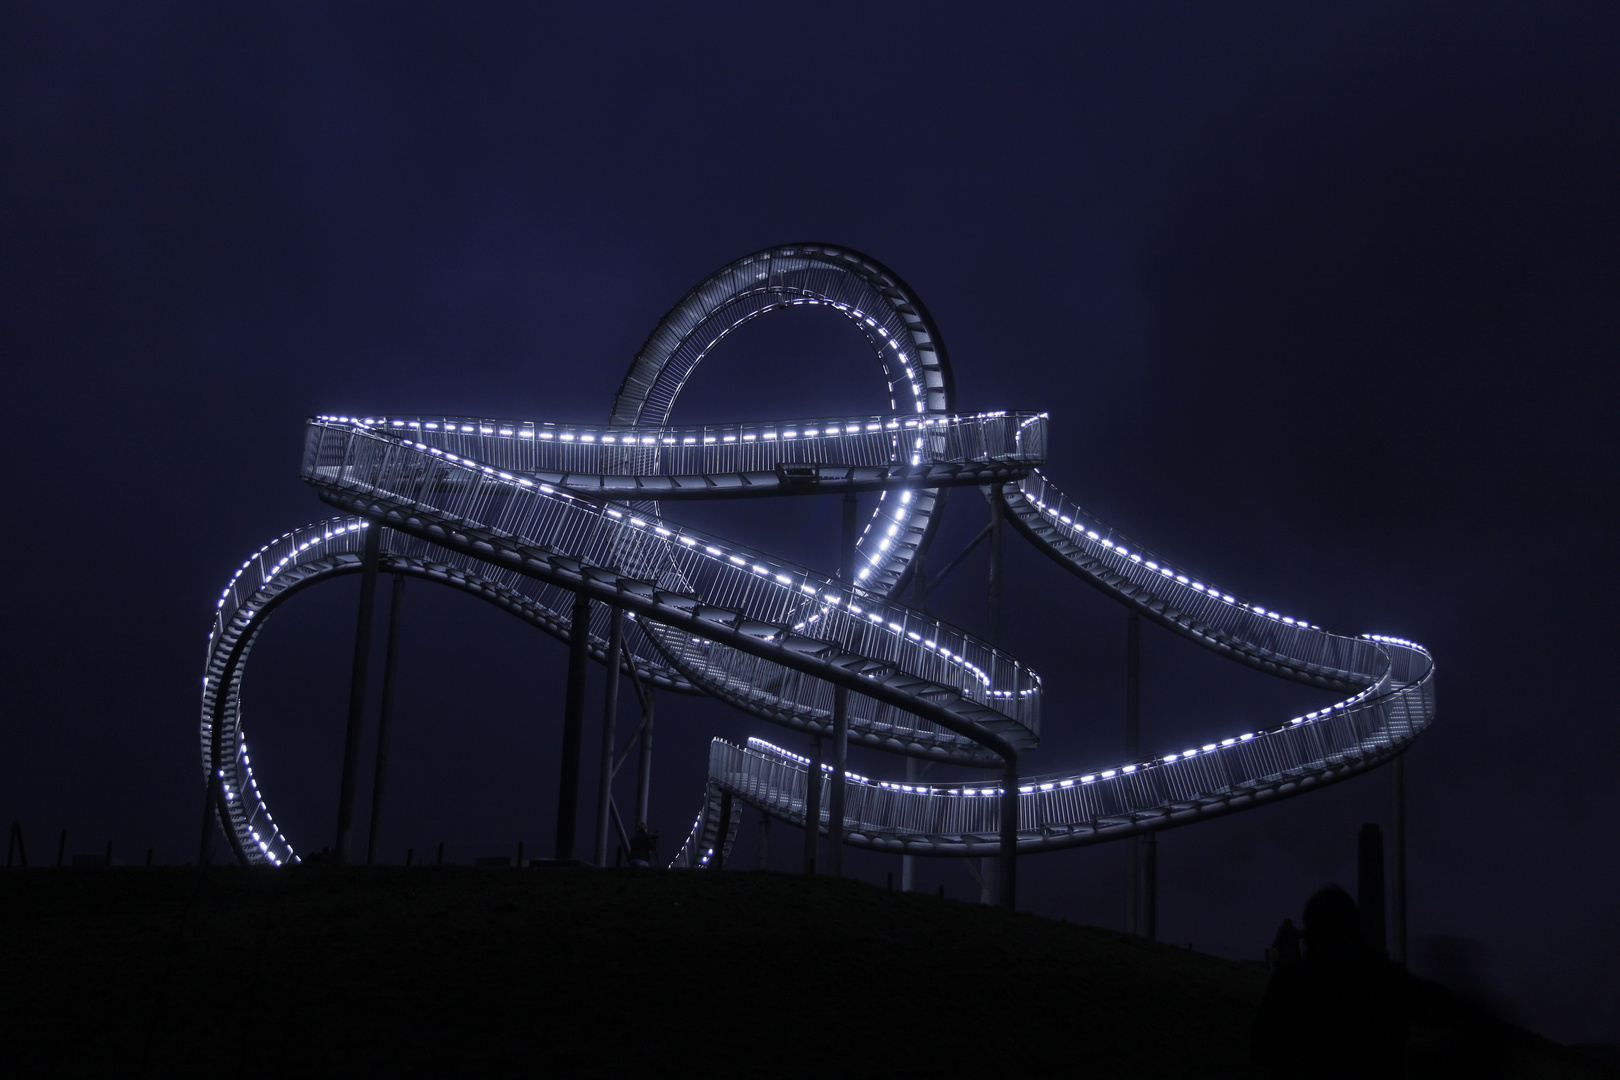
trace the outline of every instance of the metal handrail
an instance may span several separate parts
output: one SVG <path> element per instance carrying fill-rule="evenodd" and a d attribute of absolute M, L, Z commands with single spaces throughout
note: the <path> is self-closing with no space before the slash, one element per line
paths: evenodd
<path fill-rule="evenodd" d="M 1021 662 L 955 627 L 829 577 L 666 521 L 572 497 L 566 492 L 462 457 L 424 448 L 353 422 L 310 421 L 303 474 L 329 498 L 385 499 L 427 536 L 443 544 L 470 530 L 534 549 L 540 559 L 563 558 L 581 573 L 668 595 L 665 601 L 702 609 L 702 618 L 780 645 L 780 653 L 835 646 L 872 677 L 920 680 L 916 696 L 951 694 L 984 732 L 1027 748 L 1038 740 L 1040 679 Z M 712 638 L 645 628 L 671 662 L 707 691 L 741 702 L 743 695 L 759 699 L 756 714 L 815 730 L 831 717 L 833 688 L 771 659 L 733 649 Z M 941 758 L 980 761 L 989 759 L 976 739 L 913 718 L 903 709 L 863 705 L 851 710 L 851 735 L 891 747 L 911 745 Z"/>
<path fill-rule="evenodd" d="M 1180 752 L 1096 770 L 1020 778 L 1017 847 L 1022 852 L 1078 846 L 1185 824 L 1377 766 L 1405 748 L 1427 725 L 1433 714 L 1433 662 L 1422 647 L 1386 639 L 1373 639 L 1391 658 L 1391 673 L 1368 695 L 1299 717 L 1270 730 L 1245 732 Z M 922 855 L 980 855 L 998 851 L 1001 789 L 995 785 L 902 783 L 850 777 L 845 797 L 846 842 L 856 846 Z M 716 738 L 711 745 L 709 784 L 764 812 L 804 827 L 807 766 L 804 759 L 755 738 L 742 748 Z M 828 824 L 824 799 L 821 824 Z"/>

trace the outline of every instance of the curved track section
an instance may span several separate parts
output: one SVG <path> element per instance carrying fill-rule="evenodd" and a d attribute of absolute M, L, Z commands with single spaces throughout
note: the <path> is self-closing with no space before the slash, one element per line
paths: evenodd
<path fill-rule="evenodd" d="M 291 844 L 274 822 L 252 770 L 242 718 L 241 683 L 251 648 L 274 611 L 292 596 L 323 581 L 360 572 L 366 519 L 349 516 L 314 523 L 280 536 L 250 557 L 232 578 L 219 599 L 205 667 L 200 741 L 206 779 L 217 779 L 221 823 L 240 861 L 280 864 L 297 859 Z M 441 583 L 485 600 L 566 642 L 570 630 L 571 594 L 530 578 L 384 527 L 381 538 L 380 572 L 402 574 Z M 672 667 L 650 665 L 627 655 L 624 668 L 649 684 L 680 693 L 703 692 Z M 588 649 L 598 662 L 605 662 L 608 612 L 599 609 L 593 617 Z M 630 626 L 626 638 L 640 634 L 639 627 Z"/>
<path fill-rule="evenodd" d="M 1338 704 L 1264 731 L 1242 732 L 1149 761 L 1019 781 L 1016 848 L 1043 851 L 1209 818 L 1367 770 L 1398 753 L 1433 719 L 1433 662 L 1421 647 L 1395 638 L 1334 635 L 1305 620 L 1245 601 L 1159 558 L 1075 505 L 1035 470 L 1045 459 L 1045 413 L 955 415 L 951 372 L 937 328 L 903 281 L 870 258 L 825 244 L 774 247 L 721 268 L 679 301 L 645 342 L 603 427 L 450 416 L 316 417 L 307 424 L 302 477 L 347 515 L 287 533 L 245 562 L 220 597 L 205 670 L 201 735 L 204 770 L 219 818 L 240 861 L 281 865 L 297 856 L 273 820 L 253 774 L 242 724 L 241 679 L 256 634 L 279 604 L 314 583 L 361 570 L 365 531 L 381 529 L 381 571 L 441 581 L 479 596 L 566 640 L 575 596 L 595 598 L 588 650 L 603 661 L 612 610 L 628 615 L 626 669 L 656 686 L 711 695 L 766 721 L 819 735 L 831 731 L 835 690 L 848 689 L 851 741 L 896 753 L 949 762 L 999 766 L 1039 743 L 1041 679 L 1020 662 L 963 632 L 894 602 L 934 527 L 941 488 L 982 486 L 1027 539 L 1081 580 L 1204 647 L 1275 676 L 1348 695 Z M 825 304 L 849 318 L 873 347 L 891 391 L 892 415 L 688 427 L 668 425 L 675 399 L 703 357 L 732 330 L 769 311 L 796 304 Z M 847 492 L 877 491 L 878 509 L 859 540 L 854 580 L 844 583 L 662 518 L 661 502 Z M 1012 803 L 999 788 L 893 784 L 850 775 L 844 826 L 853 845 L 918 854 L 991 854 L 1010 841 Z M 808 761 L 759 739 L 742 748 L 715 741 L 703 808 L 676 862 L 707 866 L 735 839 L 739 802 L 803 825 Z"/>
<path fill-rule="evenodd" d="M 1379 635 L 1348 637 L 1233 595 L 1155 555 L 1079 507 L 1036 471 L 1029 478 L 997 489 L 1003 511 L 1036 546 L 1081 579 L 1189 640 L 1261 671 L 1302 684 L 1353 691 L 1346 700 L 1266 730 L 1237 733 L 1161 757 L 1082 772 L 1033 777 L 1019 781 L 1018 848 L 1030 851 L 1077 846 L 1194 822 L 1302 791 L 1373 768 L 1402 751 L 1433 720 L 1435 667 L 1427 651 L 1411 641 Z M 845 828 L 852 845 L 924 855 L 992 854 L 998 849 L 999 787 L 912 785 L 862 779 L 847 787 Z M 758 739 L 741 748 L 717 739 L 711 748 L 710 787 L 802 827 L 806 819 L 807 760 Z M 686 848 L 694 847 L 706 824 L 701 817 Z M 716 798 L 710 798 L 704 812 L 713 815 Z M 824 799 L 820 828 L 828 828 Z"/>
<path fill-rule="evenodd" d="M 831 578 L 668 521 L 574 495 L 544 481 L 441 450 L 381 424 L 330 417 L 309 422 L 303 475 L 333 505 L 434 543 L 609 603 L 632 614 L 670 662 L 703 690 L 773 722 L 814 732 L 829 728 L 835 683 L 865 700 L 850 707 L 851 739 L 893 751 L 946 760 L 988 762 L 1037 744 L 1040 706 L 1039 678 L 1021 662 L 948 625 Z M 985 417 L 983 430 L 1020 431 L 1003 413 Z M 988 452 L 976 467 L 999 473 L 1006 465 Z M 970 462 L 957 483 L 976 483 Z"/>
<path fill-rule="evenodd" d="M 612 426 L 661 427 L 667 425 L 676 398 L 699 363 L 723 338 L 753 318 L 787 306 L 822 305 L 845 316 L 871 345 L 888 386 L 891 410 L 907 416 L 944 416 L 956 411 L 954 385 L 943 339 L 919 297 L 892 271 L 868 256 L 837 245 L 802 243 L 769 248 L 726 265 L 696 286 L 662 318 L 639 351 L 615 399 L 609 420 Z M 933 490 L 919 488 L 905 505 L 880 505 L 858 544 L 858 583 L 891 597 L 906 584 L 916 556 L 933 532 L 937 497 Z M 649 461 L 624 453 L 619 471 L 644 476 L 657 473 Z M 892 527 L 900 540 L 882 551 L 876 549 Z M 915 450 L 899 447 L 896 460 L 904 463 Z"/>

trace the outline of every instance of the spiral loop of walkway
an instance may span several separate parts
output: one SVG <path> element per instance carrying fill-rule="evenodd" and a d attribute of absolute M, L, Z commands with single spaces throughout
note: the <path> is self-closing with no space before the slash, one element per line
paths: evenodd
<path fill-rule="evenodd" d="M 1263 731 L 1236 733 L 1156 759 L 1019 781 L 1016 823 L 1001 787 L 933 786 L 849 778 L 843 821 L 849 844 L 914 854 L 979 854 L 1018 851 L 1074 846 L 1226 813 L 1370 769 L 1403 749 L 1433 718 L 1433 663 L 1419 646 L 1392 638 L 1331 634 L 1305 620 L 1247 602 L 1151 553 L 1074 504 L 1037 471 L 1047 453 L 1045 413 L 956 414 L 944 345 L 924 308 L 896 276 L 866 256 L 828 245 L 785 245 L 739 260 L 703 281 L 660 322 L 633 364 L 603 427 L 442 415 L 323 416 L 308 421 L 301 474 L 342 516 L 287 533 L 246 561 L 220 596 L 204 674 L 201 745 L 215 811 L 240 861 L 280 865 L 298 856 L 273 820 L 252 769 L 242 722 L 241 679 L 253 641 L 278 606 L 312 584 L 361 571 L 366 536 L 376 537 L 380 570 L 451 584 L 567 641 L 577 596 L 596 600 L 585 640 L 590 657 L 607 660 L 609 619 L 626 617 L 624 671 L 653 687 L 711 695 L 770 723 L 818 735 L 832 732 L 839 689 L 847 691 L 848 738 L 855 743 L 924 759 L 979 765 L 1010 763 L 1039 745 L 1041 679 L 1010 654 L 895 601 L 936 523 L 940 488 L 980 486 L 1014 527 L 1062 567 L 1127 607 L 1218 653 L 1272 675 L 1349 695 L 1339 704 Z M 893 414 L 684 427 L 667 423 L 676 397 L 701 359 L 734 328 L 777 307 L 824 303 L 851 319 L 871 344 L 892 393 Z M 847 582 L 674 523 L 662 503 L 852 492 L 879 494 Z M 736 837 L 732 799 L 804 825 L 810 763 L 761 739 L 741 748 L 716 740 L 702 810 L 676 862 L 704 866 Z"/>

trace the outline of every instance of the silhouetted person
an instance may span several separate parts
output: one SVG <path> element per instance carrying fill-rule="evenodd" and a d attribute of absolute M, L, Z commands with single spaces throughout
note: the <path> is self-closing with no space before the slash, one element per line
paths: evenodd
<path fill-rule="evenodd" d="M 630 841 L 630 865 L 634 867 L 649 868 L 656 857 L 656 835 L 649 832 L 645 822 L 638 822 Z"/>
<path fill-rule="evenodd" d="M 1390 963 L 1367 950 L 1361 941 L 1356 904 L 1342 888 L 1329 884 L 1310 898 L 1304 910 L 1304 957 L 1297 963 L 1279 965 L 1270 979 L 1252 1035 L 1251 1052 L 1257 1063 L 1272 1077 L 1351 1078 L 1398 1078 L 1408 1030 L 1404 975 Z"/>
<path fill-rule="evenodd" d="M 1301 936 L 1300 931 L 1293 924 L 1291 918 L 1285 918 L 1277 932 L 1272 945 L 1275 963 L 1279 965 L 1298 961 L 1301 956 L 1300 948 Z"/>

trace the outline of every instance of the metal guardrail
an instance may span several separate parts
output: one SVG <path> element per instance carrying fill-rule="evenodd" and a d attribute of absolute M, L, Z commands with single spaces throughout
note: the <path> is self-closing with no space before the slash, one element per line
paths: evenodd
<path fill-rule="evenodd" d="M 1021 747 L 1034 746 L 1039 730 L 1040 680 L 1025 664 L 954 627 L 824 575 L 659 519 L 577 498 L 554 487 L 456 455 L 435 451 L 352 422 L 314 420 L 309 423 L 303 474 L 329 497 L 348 497 L 393 507 L 391 524 L 446 545 L 459 534 L 476 547 L 498 540 L 512 543 L 514 570 L 539 573 L 541 562 L 564 560 L 568 571 L 661 595 L 660 603 L 682 605 L 701 620 L 742 632 L 772 647 L 763 654 L 745 653 L 709 637 L 645 627 L 670 662 L 705 690 L 774 720 L 816 730 L 830 723 L 833 687 L 792 667 L 790 653 L 831 649 L 848 658 L 839 664 L 875 679 L 915 683 L 906 694 L 940 699 L 982 731 Z M 976 739 L 909 715 L 904 708 L 870 706 L 857 695 L 850 712 L 851 737 L 888 747 L 912 746 L 946 759 L 988 761 Z"/>
<path fill-rule="evenodd" d="M 898 784 L 850 775 L 844 813 L 851 843 L 918 854 L 989 854 L 1070 846 L 1201 819 L 1362 771 L 1398 753 L 1434 716 L 1433 663 L 1421 647 L 1401 639 L 1331 634 L 1306 620 L 1243 600 L 1155 555 L 1082 510 L 1035 470 L 1046 454 L 1046 413 L 955 414 L 951 371 L 937 328 L 909 287 L 874 259 L 828 244 L 795 244 L 769 249 L 730 263 L 695 287 L 659 323 L 633 362 L 605 427 L 446 416 L 319 417 L 308 423 L 302 472 L 328 502 L 355 514 L 286 533 L 246 561 L 220 596 L 205 669 L 201 736 L 205 773 L 239 860 L 278 865 L 297 858 L 259 793 L 241 723 L 240 677 L 258 630 L 281 602 L 313 583 L 360 570 L 365 536 L 380 538 L 382 570 L 451 583 L 566 639 L 575 595 L 597 596 L 586 648 L 604 660 L 610 607 L 629 612 L 626 665 L 656 686 L 710 694 L 773 723 L 822 734 L 831 728 L 836 683 L 848 690 L 851 740 L 935 759 L 989 765 L 1037 745 L 1041 679 L 1015 658 L 960 630 L 893 602 L 935 523 L 939 487 L 977 483 L 995 492 L 1014 525 L 1067 570 L 1183 636 L 1276 676 L 1352 694 L 1335 707 L 1151 760 L 1018 781 L 1016 804 L 1000 788 Z M 698 362 L 728 333 L 767 310 L 801 304 L 824 304 L 846 316 L 872 346 L 886 378 L 894 415 L 684 427 L 667 424 L 674 401 Z M 664 520 L 658 500 L 876 489 L 879 506 L 858 541 L 854 580 L 846 583 Z M 677 861 L 705 866 L 735 838 L 738 801 L 803 824 L 808 762 L 757 739 L 746 748 L 715 742 L 704 805 Z"/>
<path fill-rule="evenodd" d="M 1427 724 L 1433 713 L 1433 663 L 1426 650 L 1385 640 L 1371 642 L 1387 650 L 1391 671 L 1365 696 L 1302 716 L 1270 730 L 1246 732 L 1165 756 L 1089 771 L 1021 778 L 1018 793 L 1018 849 L 1022 852 L 1078 846 L 1188 823 L 1314 783 L 1370 769 L 1406 747 Z M 999 786 L 910 784 L 851 777 L 845 792 L 847 842 L 860 847 L 924 855 L 990 855 L 998 851 Z M 711 744 L 710 783 L 714 790 L 729 792 L 754 808 L 804 827 L 808 765 L 804 759 L 756 738 L 743 748 L 717 739 Z M 823 797 L 821 827 L 829 825 Z"/>

